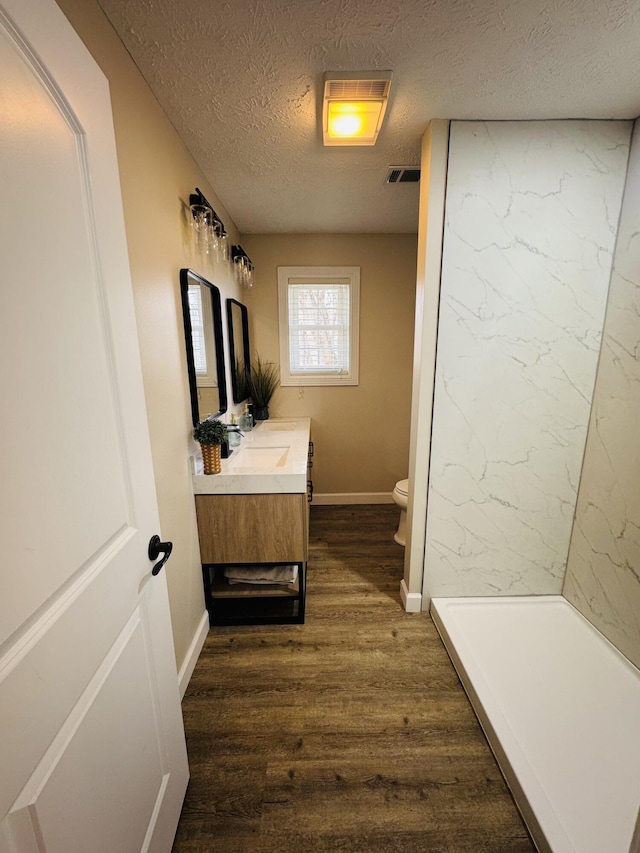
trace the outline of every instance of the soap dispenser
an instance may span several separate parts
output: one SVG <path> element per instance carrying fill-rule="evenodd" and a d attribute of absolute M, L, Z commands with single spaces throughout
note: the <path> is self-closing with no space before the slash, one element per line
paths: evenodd
<path fill-rule="evenodd" d="M 240 426 L 241 430 L 246 431 L 252 430 L 253 426 L 253 419 L 247 403 L 244 413 L 240 416 Z"/>
<path fill-rule="evenodd" d="M 230 423 L 227 427 L 228 439 L 229 447 L 231 448 L 240 446 L 241 441 L 241 434 L 238 425 L 236 425 L 236 418 L 235 414 L 231 414 Z"/>

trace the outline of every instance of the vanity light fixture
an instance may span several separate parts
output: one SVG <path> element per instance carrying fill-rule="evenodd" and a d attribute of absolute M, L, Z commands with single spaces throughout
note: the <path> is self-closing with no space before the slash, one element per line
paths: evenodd
<path fill-rule="evenodd" d="M 190 195 L 189 200 L 196 247 L 206 254 L 215 254 L 218 261 L 228 261 L 230 258 L 228 236 L 224 224 L 201 191 L 196 186 L 196 191 Z"/>
<path fill-rule="evenodd" d="M 345 146 L 350 145 L 371 146 L 375 144 L 381 128 L 387 105 L 392 75 L 392 71 L 373 71 L 371 72 L 326 72 L 324 80 L 323 112 L 322 116 L 323 142 L 325 146 Z"/>
<path fill-rule="evenodd" d="M 253 277 L 254 265 L 249 257 L 240 245 L 233 245 L 231 251 L 231 257 L 234 265 L 236 280 L 238 283 L 248 288 L 253 287 Z"/>

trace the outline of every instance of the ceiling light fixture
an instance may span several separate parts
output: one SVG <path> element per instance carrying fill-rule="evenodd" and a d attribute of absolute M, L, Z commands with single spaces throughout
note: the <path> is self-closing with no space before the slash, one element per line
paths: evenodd
<path fill-rule="evenodd" d="M 388 101 L 392 72 L 388 71 L 374 71 L 372 72 L 327 72 L 324 79 L 323 120 L 323 142 L 325 146 L 365 145 L 370 146 L 375 144 L 383 121 Z"/>

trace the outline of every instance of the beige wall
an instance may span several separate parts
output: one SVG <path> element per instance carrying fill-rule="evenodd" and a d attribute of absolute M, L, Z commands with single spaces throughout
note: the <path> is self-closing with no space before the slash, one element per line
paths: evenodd
<path fill-rule="evenodd" d="M 259 352 L 264 360 L 279 362 L 277 279 L 277 267 L 292 265 L 355 265 L 360 267 L 360 381 L 358 386 L 338 387 L 280 387 L 270 405 L 271 416 L 307 416 L 311 418 L 316 451 L 313 474 L 315 492 L 320 495 L 353 494 L 364 496 L 390 494 L 397 480 L 407 477 L 408 473 L 417 242 L 416 235 L 323 235 L 242 235 L 242 244 L 256 266 L 255 287 L 243 298 L 249 309 L 252 352 Z"/>
<path fill-rule="evenodd" d="M 174 551 L 166 567 L 177 662 L 180 670 L 205 611 L 194 508 L 188 460 L 191 424 L 179 290 L 179 268 L 190 267 L 220 286 L 223 298 L 239 295 L 228 268 L 204 262 L 190 251 L 185 207 L 196 185 L 202 189 L 237 240 L 233 224 L 199 171 L 94 0 L 58 0 L 61 7 L 108 78 L 110 84 L 128 244 L 162 535 L 174 542 Z"/>

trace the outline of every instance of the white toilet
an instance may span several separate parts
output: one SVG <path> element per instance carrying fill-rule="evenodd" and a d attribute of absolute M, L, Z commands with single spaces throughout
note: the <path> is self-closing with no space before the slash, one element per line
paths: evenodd
<path fill-rule="evenodd" d="M 394 540 L 400 545 L 405 546 L 406 542 L 406 514 L 408 498 L 408 478 L 397 482 L 392 495 L 394 501 L 400 509 L 400 517 L 397 531 L 394 535 Z"/>

